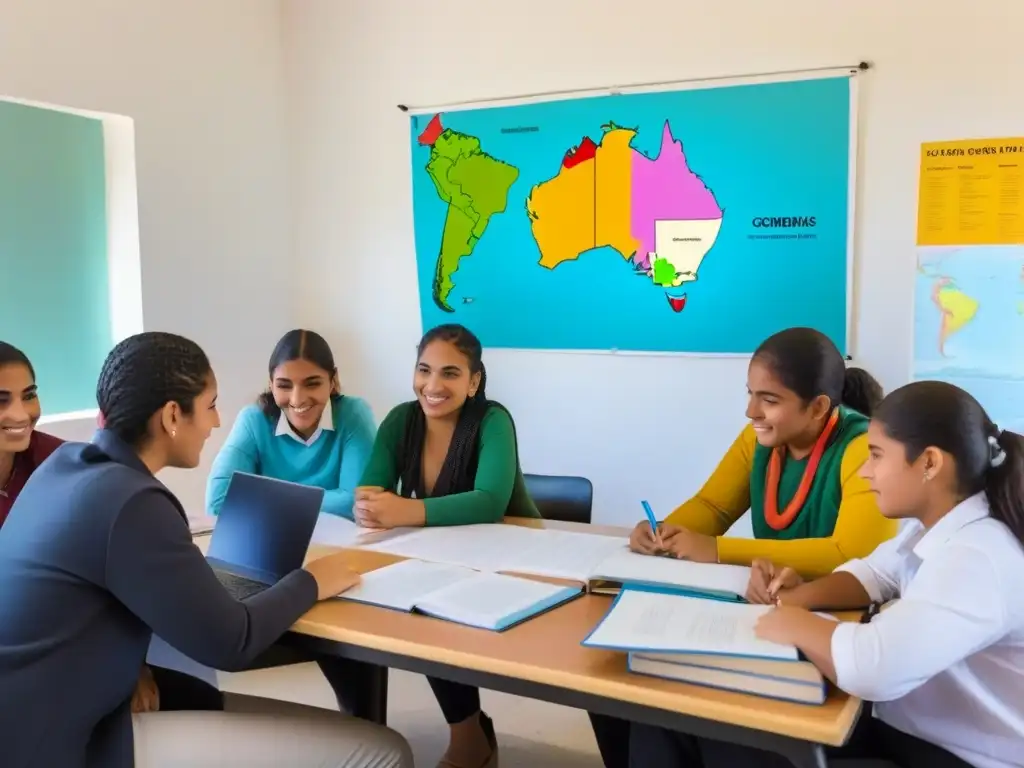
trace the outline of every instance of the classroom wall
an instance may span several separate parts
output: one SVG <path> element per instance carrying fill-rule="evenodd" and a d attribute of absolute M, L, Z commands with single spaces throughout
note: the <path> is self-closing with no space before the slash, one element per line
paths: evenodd
<path fill-rule="evenodd" d="M 208 351 L 219 377 L 225 429 L 210 442 L 204 460 L 208 464 L 239 407 L 264 385 L 266 358 L 276 338 L 291 325 L 289 261 L 291 251 L 280 12 L 278 0 L 0 0 L 0 95 L 125 115 L 134 118 L 145 326 L 147 330 L 172 330 L 194 338 Z M 206 473 L 168 473 L 164 478 L 193 513 L 201 512 Z M 66 438 L 88 438 L 95 425 L 89 420 L 46 426 Z M 3 288 L 35 291 L 46 301 L 46 283 L 41 275 L 37 285 Z M 46 382 L 40 382 L 44 409 Z"/>
<path fill-rule="evenodd" d="M 1024 12 L 1016 0 L 918 0 L 823 3 L 819 0 L 722 0 L 710 4 L 683 0 L 520 0 L 514 3 L 303 0 L 285 5 L 284 28 L 296 211 L 294 289 L 299 319 L 329 334 L 336 344 L 345 387 L 370 399 L 378 415 L 410 393 L 415 345 L 421 332 L 413 256 L 408 120 L 396 104 L 442 104 L 544 91 L 809 68 L 871 61 L 876 67 L 861 82 L 861 150 L 857 229 L 855 355 L 890 388 L 905 382 L 910 370 L 915 216 L 919 143 L 925 140 L 1024 134 L 1024 109 L 1018 96 L 1024 54 L 1018 35 Z M 641 513 L 637 499 L 646 498 L 662 513 L 697 489 L 744 422 L 746 361 L 548 353 L 493 350 L 486 353 L 490 392 L 509 406 L 517 421 L 525 470 L 587 475 L 596 483 L 595 519 L 604 522 L 637 520 Z"/>

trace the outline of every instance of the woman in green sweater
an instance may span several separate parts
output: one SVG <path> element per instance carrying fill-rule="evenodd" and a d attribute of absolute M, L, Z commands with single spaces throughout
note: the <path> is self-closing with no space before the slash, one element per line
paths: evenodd
<path fill-rule="evenodd" d="M 497 523 L 507 516 L 540 518 L 539 512 L 529 496 L 519 462 L 515 428 L 508 410 L 485 397 L 486 376 L 479 339 L 462 325 L 442 325 L 427 332 L 419 344 L 413 389 L 417 399 L 394 408 L 381 425 L 355 501 L 354 516 L 359 525 L 376 528 Z M 474 687 L 434 678 L 428 678 L 451 730 L 449 747 L 438 768 L 489 768 L 497 765 L 497 749 L 492 722 L 481 710 L 479 691 Z"/>

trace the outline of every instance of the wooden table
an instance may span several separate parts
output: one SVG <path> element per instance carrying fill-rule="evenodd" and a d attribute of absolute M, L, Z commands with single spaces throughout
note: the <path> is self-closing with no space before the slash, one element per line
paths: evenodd
<path fill-rule="evenodd" d="M 322 602 L 297 622 L 282 643 L 303 653 L 336 656 L 414 672 L 720 740 L 747 745 L 782 754 L 800 768 L 825 768 L 824 745 L 841 746 L 847 740 L 862 708 L 860 701 L 833 688 L 824 706 L 801 705 L 641 676 L 627 672 L 625 654 L 581 647 L 580 643 L 611 606 L 608 597 L 587 595 L 499 634 L 434 619 L 345 601 Z M 350 550 L 353 568 L 366 573 L 401 558 L 364 550 Z M 611 535 L 624 535 L 623 529 L 538 521 L 514 521 L 518 524 Z M 309 552 L 312 558 L 330 551 L 314 545 Z"/>

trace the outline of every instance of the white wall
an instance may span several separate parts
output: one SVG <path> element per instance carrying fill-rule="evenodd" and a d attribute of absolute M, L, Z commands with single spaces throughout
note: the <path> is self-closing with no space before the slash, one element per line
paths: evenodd
<path fill-rule="evenodd" d="M 220 379 L 222 411 L 228 428 L 239 406 L 254 395 L 265 381 L 264 365 L 273 342 L 292 323 L 287 282 L 292 274 L 287 182 L 283 68 L 279 2 L 267 0 L 0 0 L 0 94 L 132 117 L 135 123 L 145 328 L 179 332 L 198 341 L 210 355 Z M 205 472 L 178 473 L 164 477 L 192 512 L 201 512 Z M 64 437 L 87 438 L 95 425 L 87 420 L 46 427 Z M 45 283 L 41 275 L 38 285 L 14 287 L 39 291 L 45 301 Z M 211 460 L 224 431 L 207 448 L 205 461 Z"/>
<path fill-rule="evenodd" d="M 855 351 L 859 360 L 892 388 L 909 376 L 918 146 L 922 140 L 1024 134 L 1024 116 L 1018 75 L 1024 68 L 1019 31 L 1024 12 L 1018 0 L 914 0 L 837 3 L 814 0 L 721 0 L 710 4 L 687 0 L 519 0 L 513 3 L 386 0 L 305 0 L 285 4 L 285 41 L 294 160 L 297 265 L 295 286 L 300 320 L 330 334 L 338 348 L 345 385 L 369 397 L 380 417 L 391 404 L 409 396 L 415 344 L 421 334 L 413 255 L 408 118 L 396 109 L 398 103 L 432 104 L 625 83 L 767 72 L 872 61 L 876 67 L 861 83 L 861 139 Z M 523 462 L 528 471 L 585 474 L 595 481 L 597 521 L 630 521 L 640 517 L 638 499 L 646 496 L 661 513 L 696 490 L 743 423 L 745 364 L 741 361 L 570 355 L 495 350 L 487 353 L 490 390 L 510 407 L 519 425 Z"/>

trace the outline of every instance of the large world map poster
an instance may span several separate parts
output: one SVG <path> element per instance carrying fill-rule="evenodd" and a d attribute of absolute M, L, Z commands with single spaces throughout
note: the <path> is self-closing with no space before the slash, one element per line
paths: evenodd
<path fill-rule="evenodd" d="M 578 350 L 623 350 L 707 354 L 747 354 L 772 332 L 797 325 L 821 329 L 846 352 L 849 305 L 851 168 L 855 138 L 851 77 L 829 78 L 587 98 L 413 115 L 411 122 L 414 224 L 421 314 L 424 327 L 455 321 L 470 327 L 488 347 Z"/>

